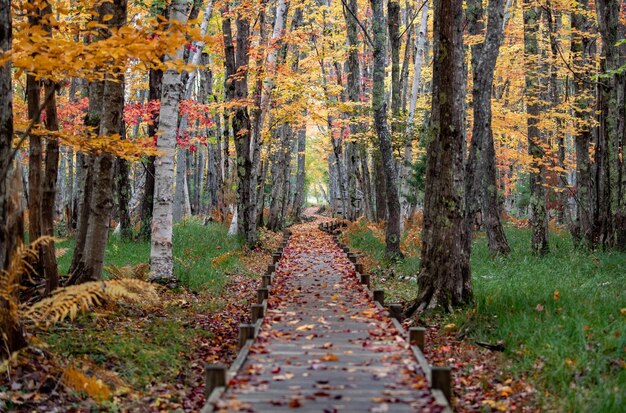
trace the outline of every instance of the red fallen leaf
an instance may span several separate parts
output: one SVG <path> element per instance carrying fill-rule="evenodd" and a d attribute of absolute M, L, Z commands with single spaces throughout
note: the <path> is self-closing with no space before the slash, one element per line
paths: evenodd
<path fill-rule="evenodd" d="M 272 374 L 277 374 L 281 371 L 281 367 L 280 366 L 273 368 L 271 371 Z"/>
<path fill-rule="evenodd" d="M 292 408 L 298 408 L 302 406 L 302 405 L 298 399 L 292 399 L 288 404 L 289 407 Z"/>

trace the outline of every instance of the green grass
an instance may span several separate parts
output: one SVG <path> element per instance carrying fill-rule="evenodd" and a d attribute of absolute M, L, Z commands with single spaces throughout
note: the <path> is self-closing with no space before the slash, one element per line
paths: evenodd
<path fill-rule="evenodd" d="M 148 384 L 161 382 L 176 383 L 178 375 L 188 367 L 188 361 L 180 355 L 188 353 L 197 337 L 204 336 L 210 333 L 202 329 L 185 327 L 186 319 L 183 313 L 168 307 L 167 312 L 157 316 L 137 313 L 129 309 L 124 309 L 113 317 L 97 318 L 88 315 L 80 317 L 70 325 L 55 327 L 46 335 L 46 342 L 58 354 L 62 354 L 64 358 L 77 360 L 79 365 L 84 356 L 102 368 L 110 369 L 116 372 L 122 380 L 136 389 L 145 389 Z M 142 318 L 141 322 L 124 321 L 124 318 Z M 80 334 L 80 340 L 76 339 L 76 334 Z"/>
<path fill-rule="evenodd" d="M 219 223 L 210 223 L 205 227 L 198 219 L 188 219 L 174 226 L 173 240 L 174 248 L 174 271 L 176 276 L 184 286 L 196 291 L 208 289 L 216 293 L 220 292 L 225 280 L 224 273 L 243 273 L 244 269 L 236 255 L 231 253 L 240 250 L 242 244 L 239 238 L 227 236 L 227 229 Z M 150 254 L 150 243 L 146 241 L 124 241 L 113 235 L 109 237 L 105 257 L 105 265 L 123 266 L 149 262 Z M 75 243 L 73 239 L 68 239 L 58 244 L 58 248 L 68 248 L 67 252 L 58 261 L 60 274 L 66 274 L 71 262 L 73 249 Z M 215 257 L 224 256 L 214 261 Z"/>
<path fill-rule="evenodd" d="M 476 305 L 447 316 L 445 322 L 457 324 L 470 340 L 493 342 L 504 339 L 511 373 L 518 375 L 524 374 L 539 390 L 547 411 L 574 412 L 626 412 L 626 313 L 626 288 L 626 252 L 591 252 L 575 249 L 567 234 L 550 234 L 551 252 L 543 257 L 534 256 L 530 250 L 530 231 L 508 228 L 507 235 L 513 251 L 508 257 L 491 258 L 484 238 L 476 240 L 472 257 L 472 267 Z M 381 257 L 384 247 L 365 227 L 350 235 L 351 245 L 377 258 Z M 415 281 L 400 282 L 393 280 L 384 282 L 391 294 L 400 298 L 415 297 L 417 289 Z M 388 268 L 385 272 L 392 270 L 397 274 L 415 275 L 419 268 L 419 260 L 414 257 Z"/>
<path fill-rule="evenodd" d="M 188 373 L 189 363 L 186 357 L 194 347 L 198 338 L 209 335 L 207 329 L 196 327 L 193 321 L 197 314 L 205 314 L 220 308 L 221 300 L 210 299 L 219 296 L 230 273 L 245 274 L 245 269 L 238 259 L 242 244 L 238 238 L 227 236 L 227 229 L 215 222 L 205 226 L 193 218 L 175 225 L 173 242 L 174 246 L 175 274 L 183 285 L 198 293 L 192 296 L 181 291 L 181 300 L 189 301 L 189 305 L 167 304 L 162 303 L 154 309 L 122 305 L 113 312 L 105 312 L 98 315 L 87 313 L 73 322 L 62 323 L 41 334 L 52 350 L 79 364 L 85 358 L 96 363 L 99 367 L 115 371 L 127 383 L 135 389 L 144 389 L 151 383 L 177 383 L 181 372 Z M 142 241 L 122 241 L 119 237 L 111 236 L 108 241 L 105 258 L 105 265 L 125 266 L 148 262 L 150 253 L 150 243 Z M 70 264 L 74 241 L 69 239 L 58 244 L 58 248 L 67 248 L 68 252 L 59 259 L 60 273 L 66 273 Z"/>

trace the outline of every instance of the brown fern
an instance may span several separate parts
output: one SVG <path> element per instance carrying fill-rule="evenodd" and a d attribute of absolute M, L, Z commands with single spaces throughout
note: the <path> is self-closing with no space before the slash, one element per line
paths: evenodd
<path fill-rule="evenodd" d="M 35 273 L 31 263 L 36 261 L 40 247 L 53 241 L 53 237 L 45 236 L 36 240 L 28 246 L 20 243 L 15 249 L 11 255 L 8 268 L 5 270 L 0 271 L 0 297 L 8 303 L 8 316 L 17 321 L 19 316 L 18 307 L 18 294 L 20 287 L 20 280 L 25 276 L 30 278 Z"/>
<path fill-rule="evenodd" d="M 103 303 L 107 299 L 127 299 L 138 302 L 145 301 L 156 301 L 158 297 L 155 285 L 144 281 L 127 278 L 122 279 L 90 282 L 58 289 L 51 296 L 40 301 L 31 306 L 23 306 L 20 311 L 23 318 L 30 321 L 43 328 L 47 328 L 51 325 L 68 317 L 73 320 L 77 315 Z"/>
<path fill-rule="evenodd" d="M 105 266 L 104 269 L 109 275 L 111 279 L 133 279 L 146 280 L 150 269 L 149 264 L 145 263 L 141 263 L 134 266 L 129 265 L 123 266 L 117 266 L 113 265 Z"/>

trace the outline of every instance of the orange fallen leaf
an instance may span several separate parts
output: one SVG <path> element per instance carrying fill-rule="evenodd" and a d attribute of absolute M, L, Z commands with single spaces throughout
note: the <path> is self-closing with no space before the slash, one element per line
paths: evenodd
<path fill-rule="evenodd" d="M 322 356 L 320 360 L 323 361 L 335 362 L 339 360 L 337 356 L 333 354 L 329 353 Z"/>

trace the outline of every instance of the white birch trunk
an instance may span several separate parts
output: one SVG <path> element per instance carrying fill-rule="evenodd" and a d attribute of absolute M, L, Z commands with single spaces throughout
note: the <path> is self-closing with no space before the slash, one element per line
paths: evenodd
<path fill-rule="evenodd" d="M 236 206 L 235 209 L 231 222 L 227 235 L 232 236 L 237 235 L 238 223 L 238 219 L 237 221 L 238 216 L 238 212 Z"/>
<path fill-rule="evenodd" d="M 180 73 L 174 69 L 169 69 L 163 74 L 161 106 L 159 118 L 159 135 L 157 145 L 157 149 L 162 155 L 155 160 L 155 187 L 151 239 L 151 269 L 150 279 L 165 282 L 171 282 L 175 281 L 173 270 L 173 247 L 172 243 L 173 227 L 173 216 L 172 211 L 174 199 L 174 160 L 176 148 L 176 138 L 178 122 L 179 100 L 181 92 Z M 171 21 L 186 22 L 187 0 L 175 0 L 172 5 L 171 16 Z M 183 54 L 182 47 L 176 51 L 176 56 L 167 56 L 166 60 L 181 59 Z"/>
<path fill-rule="evenodd" d="M 421 75 L 423 65 L 426 39 L 428 26 L 428 1 L 423 4 L 420 27 L 416 37 L 416 50 L 414 64 L 414 70 L 407 123 L 406 138 L 403 163 L 401 186 L 401 225 L 402 227 L 411 210 L 408 194 L 410 190 L 408 182 L 412 172 L 413 152 L 413 138 L 416 108 L 417 99 L 418 99 Z"/>
<path fill-rule="evenodd" d="M 177 153 L 176 172 L 176 178 L 174 212 L 174 222 L 180 221 L 191 212 L 186 172 L 187 172 L 187 149 L 178 149 Z M 194 69 L 189 75 L 182 96 L 182 100 L 187 100 L 191 99 L 194 87 L 194 83 L 197 77 L 198 70 Z M 202 36 L 206 35 L 208 25 L 212 12 L 213 1 L 211 0 L 206 5 L 200 30 Z M 194 41 L 193 45 L 196 49 L 190 57 L 189 63 L 194 66 L 199 64 L 204 43 L 199 41 Z M 187 130 L 188 122 L 187 115 L 183 115 L 180 124 L 180 132 L 183 133 Z"/>

